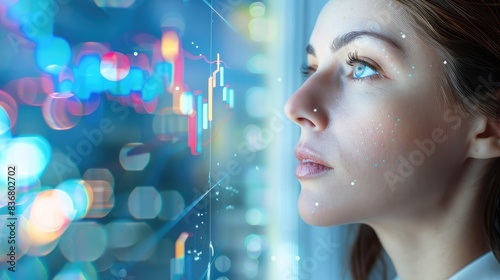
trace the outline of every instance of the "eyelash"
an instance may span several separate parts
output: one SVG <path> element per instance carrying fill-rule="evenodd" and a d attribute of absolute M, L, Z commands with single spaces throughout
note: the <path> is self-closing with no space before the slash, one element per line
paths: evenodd
<path fill-rule="evenodd" d="M 380 77 L 380 74 L 378 74 L 378 68 L 374 66 L 366 61 L 359 58 L 358 55 L 358 51 L 353 51 L 355 52 L 349 52 L 348 55 L 348 59 L 346 59 L 346 63 L 350 66 L 355 66 L 353 65 L 357 63 L 362 64 L 371 68 L 377 72 L 377 75 L 372 75 L 367 77 L 357 78 L 351 78 L 351 80 L 360 81 L 361 81 L 365 79 L 371 79 L 369 80 L 375 79 Z M 311 66 L 306 63 L 303 63 L 301 67 L 301 72 L 304 78 L 306 79 L 312 75 L 316 70 L 317 69 Z"/>
<path fill-rule="evenodd" d="M 312 73 L 316 71 L 316 69 L 315 68 L 311 66 L 306 63 L 303 63 L 300 69 L 301 72 L 304 79 L 306 79 L 312 75 Z"/>
<path fill-rule="evenodd" d="M 361 81 L 365 79 L 369 79 L 371 80 L 379 78 L 380 76 L 378 69 L 378 67 L 376 67 L 370 63 L 362 59 L 359 59 L 358 55 L 358 51 L 354 51 L 356 52 L 349 52 L 348 54 L 348 58 L 345 62 L 350 66 L 354 66 L 354 64 L 358 63 L 369 67 L 374 70 L 378 74 L 366 77 L 356 78 L 351 78 L 352 80 L 357 81 Z"/>

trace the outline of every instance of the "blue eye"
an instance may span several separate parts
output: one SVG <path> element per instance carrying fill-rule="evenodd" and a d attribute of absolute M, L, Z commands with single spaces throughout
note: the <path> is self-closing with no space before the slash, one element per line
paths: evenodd
<path fill-rule="evenodd" d="M 361 79 L 375 75 L 379 74 L 378 73 L 377 71 L 373 69 L 369 66 L 363 63 L 359 62 L 358 62 L 354 64 L 353 78 L 356 79 Z"/>
<path fill-rule="evenodd" d="M 348 54 L 348 58 L 345 62 L 350 66 L 354 68 L 353 70 L 352 79 L 360 81 L 366 78 L 375 78 L 380 75 L 379 74 L 377 70 L 376 71 L 377 67 L 375 67 L 371 64 L 363 60 L 358 57 L 357 50 L 356 52 L 352 52 Z"/>

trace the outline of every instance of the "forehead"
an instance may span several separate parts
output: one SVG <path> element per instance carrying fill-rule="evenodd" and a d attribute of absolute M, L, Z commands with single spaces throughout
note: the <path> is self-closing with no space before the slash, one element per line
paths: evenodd
<path fill-rule="evenodd" d="M 331 0 L 324 7 L 319 16 L 310 39 L 311 45 L 324 45 L 325 42 L 331 42 L 334 37 L 339 36 L 352 31 L 368 31 L 382 34 L 396 41 L 403 36 L 406 38 L 414 34 L 405 17 L 406 14 L 399 3 L 387 0 Z"/>

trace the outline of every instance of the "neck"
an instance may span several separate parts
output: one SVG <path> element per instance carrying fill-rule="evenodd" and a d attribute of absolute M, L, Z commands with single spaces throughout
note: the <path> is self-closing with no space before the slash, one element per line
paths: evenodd
<path fill-rule="evenodd" d="M 481 187 L 474 187 L 474 182 L 464 182 L 457 188 L 453 188 L 453 191 L 447 192 L 441 201 L 434 203 L 431 208 L 415 210 L 411 216 L 386 218 L 366 223 L 374 228 L 384 248 L 392 260 L 398 275 L 402 280 L 415 279 L 447 279 L 471 262 L 490 250 L 483 234 L 484 223 L 484 192 Z"/>

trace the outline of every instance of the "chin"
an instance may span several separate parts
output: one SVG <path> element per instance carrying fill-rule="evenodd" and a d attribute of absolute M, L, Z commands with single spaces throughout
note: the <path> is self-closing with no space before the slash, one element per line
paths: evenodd
<path fill-rule="evenodd" d="M 315 206 L 314 203 L 307 201 L 301 197 L 298 202 L 298 208 L 299 214 L 303 221 L 309 225 L 318 226 L 332 226 L 346 224 L 351 222 L 344 217 L 338 216 L 335 212 L 339 214 L 344 211 L 336 211 L 327 207 Z"/>

